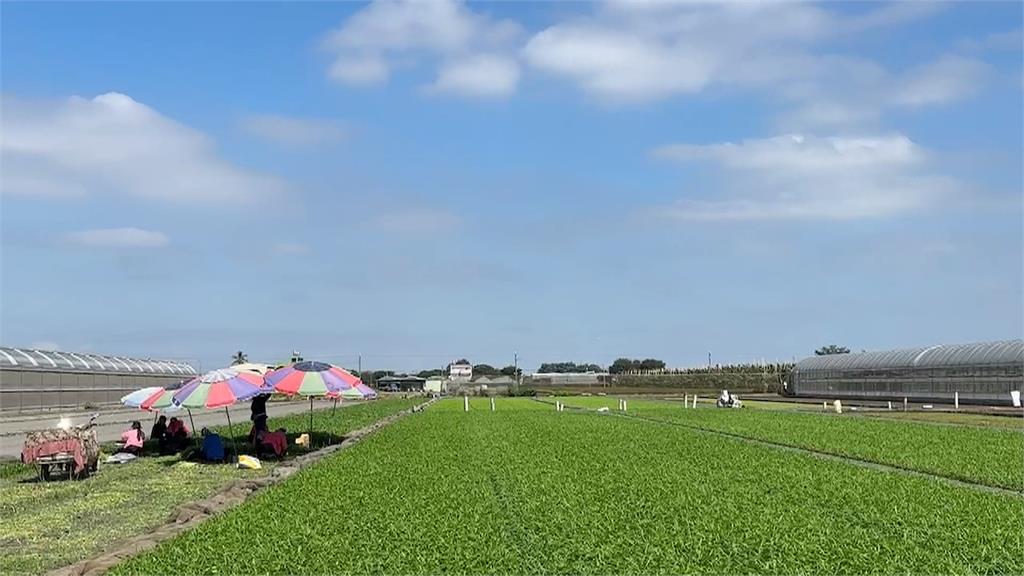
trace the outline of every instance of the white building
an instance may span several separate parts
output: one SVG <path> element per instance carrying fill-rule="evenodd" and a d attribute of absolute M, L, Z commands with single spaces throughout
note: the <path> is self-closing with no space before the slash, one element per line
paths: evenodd
<path fill-rule="evenodd" d="M 461 361 L 454 362 L 449 365 L 449 379 L 454 380 L 468 380 L 472 379 L 473 369 L 472 365 L 467 361 L 459 360 Z"/>

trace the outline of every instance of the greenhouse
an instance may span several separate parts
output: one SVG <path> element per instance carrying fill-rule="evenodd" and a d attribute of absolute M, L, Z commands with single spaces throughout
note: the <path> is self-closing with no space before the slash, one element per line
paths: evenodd
<path fill-rule="evenodd" d="M 955 395 L 963 403 L 1011 404 L 1011 392 L 1024 389 L 1024 340 L 1010 340 L 958 345 L 945 345 L 877 352 L 815 356 L 797 363 L 788 381 L 787 392 L 792 395 L 809 397 L 902 400 L 952 403 Z"/>
<path fill-rule="evenodd" d="M 196 375 L 195 369 L 187 363 L 176 361 L 143 359 L 61 351 L 47 351 L 31 349 L 0 347 L 0 408 L 4 411 L 32 411 L 44 409 L 95 406 L 116 403 L 124 394 L 140 388 L 152 386 L 173 387 Z"/>

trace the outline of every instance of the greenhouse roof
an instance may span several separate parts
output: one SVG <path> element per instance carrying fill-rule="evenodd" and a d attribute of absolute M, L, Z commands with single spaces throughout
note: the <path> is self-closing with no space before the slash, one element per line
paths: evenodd
<path fill-rule="evenodd" d="M 47 351 L 22 348 L 0 347 L 0 369 L 19 369 L 127 373 L 153 375 L 193 376 L 197 373 L 191 365 L 178 361 L 133 358 L 61 351 Z"/>
<path fill-rule="evenodd" d="M 796 371 L 819 370 L 889 369 L 894 368 L 930 368 L 968 366 L 1018 364 L 1024 363 L 1024 340 L 1001 341 L 954 345 L 944 345 L 876 352 L 868 352 L 852 354 L 836 354 L 810 357 L 797 362 Z"/>

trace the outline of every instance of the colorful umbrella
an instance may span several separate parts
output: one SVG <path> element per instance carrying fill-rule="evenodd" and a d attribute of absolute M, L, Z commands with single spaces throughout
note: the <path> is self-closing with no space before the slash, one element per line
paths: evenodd
<path fill-rule="evenodd" d="M 313 361 L 302 361 L 278 369 L 266 376 L 267 382 L 273 386 L 274 391 L 291 396 L 296 394 L 310 397 L 310 433 L 312 437 L 313 421 L 313 396 L 324 396 L 335 400 L 350 391 L 358 393 L 358 398 L 364 397 L 363 392 L 359 391 L 358 386 L 365 386 L 357 377 L 343 369 L 326 363 Z"/>
<path fill-rule="evenodd" d="M 229 406 L 237 402 L 249 399 L 257 395 L 268 391 L 265 380 L 259 374 L 227 368 L 209 372 L 188 382 L 173 394 L 173 402 L 187 408 L 219 408 Z"/>
<path fill-rule="evenodd" d="M 147 410 L 156 410 L 172 406 L 172 394 L 162 387 L 148 387 L 129 393 L 121 398 L 122 405 Z"/>
<path fill-rule="evenodd" d="M 304 396 L 324 396 L 340 394 L 346 390 L 352 389 L 358 378 L 344 370 L 326 363 L 311 361 L 305 361 L 283 367 L 268 374 L 266 380 L 273 387 L 274 391 L 291 396 L 296 394 Z"/>
<path fill-rule="evenodd" d="M 188 408 L 224 408 L 232 438 L 232 444 L 234 444 L 234 434 L 228 407 L 237 402 L 247 400 L 259 394 L 269 392 L 264 376 L 252 372 L 240 371 L 229 368 L 209 372 L 190 381 L 173 394 L 173 403 Z"/>

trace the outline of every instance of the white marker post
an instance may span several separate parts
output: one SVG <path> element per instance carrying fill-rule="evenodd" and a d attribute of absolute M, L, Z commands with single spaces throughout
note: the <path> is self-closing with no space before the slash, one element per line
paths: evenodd
<path fill-rule="evenodd" d="M 827 411 L 827 402 L 824 402 L 823 400 L 823 411 Z"/>
<path fill-rule="evenodd" d="M 693 404 L 692 406 L 695 410 L 697 407 L 698 395 L 697 397 L 696 393 L 693 398 Z"/>
<path fill-rule="evenodd" d="M 490 398 L 490 407 L 492 412 L 495 411 L 495 400 L 492 396 L 492 398 Z"/>
<path fill-rule="evenodd" d="M 834 399 L 834 407 L 835 413 L 840 414 L 842 414 L 842 405 L 840 400 L 836 399 L 835 401 Z"/>
<path fill-rule="evenodd" d="M 684 397 L 683 408 L 687 408 L 688 398 L 689 400 L 688 394 L 684 394 Z"/>
<path fill-rule="evenodd" d="M 903 403 L 903 410 L 905 413 L 908 409 L 908 399 L 909 398 L 905 397 Z"/>
<path fill-rule="evenodd" d="M 954 391 L 954 403 L 955 411 L 959 411 L 959 395 L 958 391 Z"/>
<path fill-rule="evenodd" d="M 624 412 L 628 411 L 628 407 L 627 402 L 626 400 L 623 400 L 623 408 L 622 408 Z"/>
<path fill-rule="evenodd" d="M 464 396 L 464 411 L 468 412 L 469 411 L 469 407 L 468 396 Z"/>
<path fill-rule="evenodd" d="M 888 410 L 891 411 L 892 409 L 892 402 L 890 401 L 888 401 Z"/>

